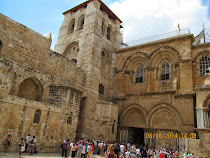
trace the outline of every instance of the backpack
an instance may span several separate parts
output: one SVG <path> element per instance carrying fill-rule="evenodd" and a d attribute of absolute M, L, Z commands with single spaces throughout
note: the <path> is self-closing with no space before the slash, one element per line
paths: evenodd
<path fill-rule="evenodd" d="M 30 142 L 30 144 L 34 144 L 34 139 L 31 139 Z"/>

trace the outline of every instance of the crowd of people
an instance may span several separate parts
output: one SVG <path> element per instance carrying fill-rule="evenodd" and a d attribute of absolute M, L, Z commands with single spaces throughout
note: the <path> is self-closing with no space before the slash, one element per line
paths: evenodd
<path fill-rule="evenodd" d="M 178 158 L 179 156 L 179 150 L 175 151 L 171 148 L 164 149 L 160 148 L 161 149 L 155 149 L 151 148 L 147 149 L 146 146 L 140 145 L 140 146 L 133 144 L 128 143 L 124 143 L 118 144 L 113 142 L 109 143 L 109 142 L 87 141 L 86 142 L 82 139 L 77 142 L 73 142 L 71 143 L 70 144 L 69 139 L 65 139 L 62 145 L 61 144 L 62 150 L 62 156 L 75 158 L 93 158 L 93 155 L 100 155 L 101 157 L 112 158 Z M 188 153 L 183 155 L 184 158 L 193 158 L 195 157 L 193 153 L 191 155 L 188 151 Z"/>
<path fill-rule="evenodd" d="M 22 153 L 29 153 L 33 155 L 35 152 L 36 154 L 36 140 L 35 136 L 31 137 L 29 133 L 25 138 L 25 141 L 24 138 L 20 138 L 20 141 L 18 145 L 19 145 L 19 157 L 23 156 L 22 155 Z"/>
<path fill-rule="evenodd" d="M 101 157 L 112 158 L 176 158 L 180 157 L 187 158 L 195 158 L 194 153 L 191 154 L 189 151 L 183 155 L 179 155 L 179 150 L 175 151 L 171 148 L 161 149 L 163 148 L 157 149 L 153 149 L 151 146 L 148 150 L 145 146 L 141 145 L 139 146 L 135 144 L 125 143 L 118 144 L 114 142 L 110 142 L 88 141 L 90 140 L 85 141 L 82 139 L 76 142 L 69 142 L 69 139 L 65 139 L 62 143 L 61 145 L 62 151 L 62 157 L 68 157 L 68 156 L 72 158 L 91 158 L 95 157 L 92 155 L 100 155 Z M 29 133 L 25 138 L 21 138 L 19 144 L 18 142 L 19 148 L 19 157 L 21 157 L 23 152 L 32 154 L 37 153 L 36 146 L 36 140 L 35 136 L 31 137 Z M 12 142 L 11 135 L 8 135 L 5 140 L 5 151 L 7 151 Z"/>

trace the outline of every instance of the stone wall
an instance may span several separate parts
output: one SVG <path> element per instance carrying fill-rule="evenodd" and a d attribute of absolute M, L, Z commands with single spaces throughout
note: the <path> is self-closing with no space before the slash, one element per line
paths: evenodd
<path fill-rule="evenodd" d="M 201 158 L 209 158 L 210 156 L 210 145 L 209 141 L 210 135 L 210 130 L 208 129 L 195 129 L 198 131 L 199 139 L 189 139 L 186 143 L 186 145 L 187 147 L 185 152 L 190 151 L 190 152 L 195 154 L 196 157 Z"/>

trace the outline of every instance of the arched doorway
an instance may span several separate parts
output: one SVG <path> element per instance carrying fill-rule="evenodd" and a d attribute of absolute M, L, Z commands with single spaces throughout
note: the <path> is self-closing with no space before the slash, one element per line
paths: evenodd
<path fill-rule="evenodd" d="M 141 107 L 137 105 L 132 105 L 134 106 L 130 106 L 124 110 L 122 114 L 120 115 L 119 126 L 119 141 L 122 142 L 126 142 L 133 143 L 141 145 L 142 143 L 144 146 L 145 142 L 145 137 L 144 139 L 145 134 L 144 130 L 146 126 L 146 122 L 145 115 L 146 111 Z"/>
<path fill-rule="evenodd" d="M 180 115 L 176 109 L 171 105 L 167 104 L 158 104 L 160 105 L 155 105 L 150 111 L 148 116 L 149 118 L 149 134 L 151 135 L 148 135 L 148 145 L 157 148 L 169 148 L 169 147 L 174 149 L 177 150 L 179 146 L 179 141 L 181 137 L 179 130 L 182 123 L 182 120 Z"/>

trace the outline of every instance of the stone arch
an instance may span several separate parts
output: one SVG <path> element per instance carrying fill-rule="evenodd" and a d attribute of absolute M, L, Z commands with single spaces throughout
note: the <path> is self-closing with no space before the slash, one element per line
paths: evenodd
<path fill-rule="evenodd" d="M 147 117 L 146 119 L 147 112 L 143 107 L 137 104 L 134 104 L 127 107 L 127 108 L 123 110 L 123 111 L 119 116 L 119 122 L 120 126 L 133 127 L 141 128 L 145 128 L 146 127 Z"/>
<path fill-rule="evenodd" d="M 182 121 L 183 120 L 180 114 L 176 108 L 169 104 L 165 103 L 161 103 L 154 105 L 149 112 L 148 119 L 149 117 L 149 127 L 155 129 L 169 129 L 176 130 L 181 129 Z"/>
<path fill-rule="evenodd" d="M 203 107 L 209 108 L 208 107 L 210 103 L 210 93 L 205 99 L 203 103 Z"/>
<path fill-rule="evenodd" d="M 79 31 L 81 29 L 83 29 L 85 21 L 85 15 L 83 14 L 79 17 L 78 22 L 78 27 Z"/>
<path fill-rule="evenodd" d="M 28 78 L 21 82 L 19 88 L 17 96 L 31 100 L 38 101 L 42 101 L 43 89 L 43 87 L 40 81 L 34 77 L 30 77 L 32 78 Z"/>
<path fill-rule="evenodd" d="M 122 70 L 126 70 L 130 69 L 130 70 L 132 69 L 131 65 L 134 63 L 139 62 L 141 62 L 142 65 L 146 67 L 148 66 L 149 60 L 149 56 L 145 53 L 141 52 L 138 52 L 131 54 L 125 61 L 123 65 Z"/>
<path fill-rule="evenodd" d="M 79 43 L 77 42 L 73 42 L 69 44 L 64 51 L 63 55 L 65 56 L 70 60 L 74 59 L 74 61 L 78 61 L 78 57 L 79 51 L 80 50 L 79 47 Z"/>
<path fill-rule="evenodd" d="M 179 53 L 175 48 L 168 46 L 164 46 L 160 47 L 152 52 L 151 55 L 150 65 L 153 67 L 156 67 L 162 60 L 166 60 L 173 64 L 180 61 L 181 59 L 181 57 Z"/>
<path fill-rule="evenodd" d="M 192 60 L 192 62 L 200 63 L 200 60 L 202 56 L 206 56 L 210 57 L 210 51 L 206 50 L 202 51 L 200 51 Z"/>
<path fill-rule="evenodd" d="M 181 59 L 180 53 L 173 47 L 169 46 L 162 46 L 158 48 L 153 51 L 150 55 L 150 57 L 155 56 L 160 53 L 166 51 L 164 52 L 169 52 L 173 53 L 174 57 L 175 55 L 180 61 Z"/>

